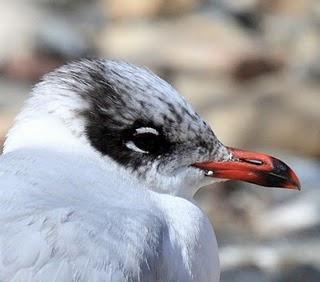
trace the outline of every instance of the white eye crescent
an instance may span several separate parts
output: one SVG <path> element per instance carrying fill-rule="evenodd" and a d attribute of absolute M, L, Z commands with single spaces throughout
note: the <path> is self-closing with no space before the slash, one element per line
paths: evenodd
<path fill-rule="evenodd" d="M 159 135 L 159 133 L 156 129 L 149 127 L 140 127 L 142 128 L 138 128 L 135 130 L 135 134 L 139 134 L 150 133 L 155 135 Z"/>
<path fill-rule="evenodd" d="M 146 154 L 150 152 L 148 152 L 143 150 L 137 147 L 132 141 L 127 141 L 129 142 L 125 143 L 126 147 L 132 150 L 137 152 Z"/>
<path fill-rule="evenodd" d="M 150 149 L 152 152 L 153 148 L 152 146 L 153 146 L 160 136 L 159 132 L 155 129 L 151 127 L 141 127 L 136 129 L 132 136 L 133 140 L 131 140 L 125 143 L 126 147 L 132 150 L 137 152 L 146 154 L 150 153 Z"/>

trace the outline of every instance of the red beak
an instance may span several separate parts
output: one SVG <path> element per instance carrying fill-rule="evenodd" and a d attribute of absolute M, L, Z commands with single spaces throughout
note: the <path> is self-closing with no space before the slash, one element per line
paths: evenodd
<path fill-rule="evenodd" d="M 233 157 L 231 161 L 210 161 L 192 164 L 196 167 L 207 171 L 207 175 L 212 177 L 233 180 L 239 180 L 256 184 L 263 186 L 287 188 L 300 190 L 300 183 L 298 178 L 292 169 L 280 160 L 265 154 L 241 150 L 232 148 L 227 149 L 232 153 Z"/>

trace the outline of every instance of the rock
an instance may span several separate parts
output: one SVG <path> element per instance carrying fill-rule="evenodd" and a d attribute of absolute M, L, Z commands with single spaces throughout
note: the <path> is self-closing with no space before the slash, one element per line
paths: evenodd
<path fill-rule="evenodd" d="M 77 9 L 70 11 L 63 16 L 50 8 L 45 8 L 33 2 L 26 4 L 20 1 L 16 2 L 10 2 L 0 3 L 1 18 L 0 19 L 0 38 L 1 42 L 10 42 L 10 44 L 3 44 L 0 48 L 0 67 L 2 74 L 11 78 L 36 81 L 45 73 L 67 61 L 96 54 L 94 45 L 91 37 L 89 38 L 87 32 L 89 27 L 83 28 L 82 23 L 85 22 L 85 17 L 72 17 L 73 13 L 77 13 Z M 18 15 L 16 11 L 24 11 L 24 13 Z M 90 29 L 91 36 L 94 30 Z M 99 16 L 95 14 L 96 18 Z"/>
<path fill-rule="evenodd" d="M 226 271 L 232 269 L 236 269 L 240 267 L 253 265 L 264 272 L 275 275 L 297 267 L 300 265 L 306 265 L 319 266 L 320 260 L 319 249 L 320 251 L 320 242 L 316 239 L 310 240 L 291 240 L 290 242 L 287 240 L 276 240 L 268 243 L 260 242 L 259 245 L 252 240 L 250 243 L 236 245 L 230 244 L 224 247 L 220 247 L 220 258 L 222 271 Z"/>
<path fill-rule="evenodd" d="M 291 49 L 289 61 L 290 62 L 289 66 L 293 74 L 295 74 L 298 78 L 306 80 L 313 80 L 317 81 L 319 76 L 320 60 L 319 54 L 320 34 L 318 27 L 313 25 L 308 25 L 300 29 L 300 32 L 297 33 L 294 39 L 295 43 Z"/>
<path fill-rule="evenodd" d="M 222 108 L 221 104 L 216 106 L 209 104 L 208 108 L 204 108 L 201 112 L 213 127 L 224 143 L 232 146 L 241 147 L 248 147 L 252 148 L 262 146 L 281 149 L 293 152 L 297 154 L 307 155 L 316 157 L 320 156 L 320 132 L 318 129 L 320 126 L 320 114 L 318 105 L 320 104 L 320 97 L 316 86 L 312 87 L 305 87 L 302 83 L 295 81 L 286 76 L 278 77 L 264 78 L 260 80 L 253 85 L 247 85 L 235 88 L 231 94 L 225 99 Z"/>
<path fill-rule="evenodd" d="M 161 0 L 150 1 L 146 0 L 135 1 L 125 0 L 105 0 L 104 3 L 106 12 L 108 16 L 112 19 L 120 20 L 127 19 L 125 20 L 135 19 L 143 17 L 152 17 L 158 14 L 159 10 L 161 6 Z"/>
<path fill-rule="evenodd" d="M 290 268 L 284 271 L 276 280 L 276 282 L 300 282 L 304 281 L 309 282 L 319 282 L 320 280 L 320 270 L 314 266 L 312 265 L 304 264 L 306 265 L 300 265 L 293 267 L 295 268 Z"/>
<path fill-rule="evenodd" d="M 241 56 L 255 49 L 255 42 L 242 30 L 236 26 L 226 18 L 216 18 L 207 14 L 197 15 L 185 16 L 174 20 L 144 23 L 144 22 L 117 23 L 107 27 L 99 40 L 101 43 L 100 48 L 103 54 L 110 57 L 120 58 L 156 69 L 166 68 L 173 71 L 196 72 L 200 74 L 207 72 L 217 74 L 222 74 L 228 71 L 232 64 Z"/>
<path fill-rule="evenodd" d="M 111 19 L 118 20 L 131 20 L 136 19 L 157 17 L 161 15 L 178 15 L 190 11 L 194 9 L 202 3 L 202 1 L 190 0 L 178 0 L 174 1 L 166 0 L 156 0 L 152 1 L 144 0 L 135 1 L 125 0 L 104 0 L 105 8 L 107 14 Z"/>
<path fill-rule="evenodd" d="M 36 82 L 45 74 L 51 71 L 65 62 L 65 59 L 44 54 L 30 54 L 28 55 L 16 55 L 8 58 L 2 63 L 0 71 L 1 75 L 8 78 L 19 81 L 23 81 Z"/>
<path fill-rule="evenodd" d="M 260 31 L 261 22 L 261 18 L 259 15 L 259 13 L 257 13 L 254 11 L 244 11 L 240 12 L 233 12 L 232 14 L 236 21 L 242 26 L 247 29 L 251 31 L 256 31 L 254 32 Z"/>
<path fill-rule="evenodd" d="M 283 68 L 284 62 L 277 58 L 257 54 L 256 56 L 252 55 L 248 57 L 244 58 L 240 58 L 238 62 L 234 66 L 233 71 L 232 69 L 231 74 L 232 78 L 239 82 L 246 82 L 261 76 L 269 74 L 273 74 L 279 71 Z"/>
<path fill-rule="evenodd" d="M 267 47 L 274 52 L 281 55 L 287 63 L 292 76 L 294 76 L 298 79 L 309 80 L 318 80 L 319 74 L 320 63 L 318 47 L 320 43 L 320 33 L 318 27 L 319 23 L 318 19 L 320 5 L 318 1 L 308 0 L 301 0 L 293 2 L 286 0 L 281 1 L 264 1 L 264 16 L 262 22 L 263 38 Z"/>
<path fill-rule="evenodd" d="M 175 1 L 167 0 L 163 0 L 162 3 L 161 10 L 161 14 L 166 15 L 174 16 L 174 15 L 178 16 L 185 13 L 191 12 L 202 6 L 202 5 L 206 3 L 206 0 L 179 0 Z"/>
<path fill-rule="evenodd" d="M 228 270 L 225 271 L 221 273 L 221 282 L 235 282 L 233 281 L 242 282 L 271 282 L 267 274 L 257 267 L 253 265 L 248 265 L 250 266 L 244 266 L 235 268 Z"/>
<path fill-rule="evenodd" d="M 2 147 L 1 146 L 4 140 L 8 130 L 12 123 L 17 113 L 20 109 L 25 99 L 32 86 L 24 84 L 20 84 L 15 81 L 7 81 L 1 78 L 0 83 L 0 152 Z"/>
<path fill-rule="evenodd" d="M 260 0 L 242 0 L 238 1 L 226 0 L 212 0 L 209 2 L 213 4 L 211 9 L 217 11 L 217 10 L 226 15 L 231 15 L 235 22 L 244 28 L 248 29 L 250 31 L 258 31 L 260 28 L 260 24 L 262 16 L 260 12 Z"/>
<path fill-rule="evenodd" d="M 221 7 L 229 12 L 234 12 L 254 10 L 259 4 L 259 0 L 241 0 L 237 1 L 229 0 L 214 0 L 216 1 L 211 0 L 216 6 Z"/>
<path fill-rule="evenodd" d="M 45 54 L 47 56 L 53 58 L 58 58 L 64 61 L 73 60 L 84 57 L 92 56 L 96 54 L 94 45 L 91 40 L 83 29 L 79 28 L 77 22 L 56 16 L 52 16 L 47 18 L 45 23 L 42 24 L 37 31 L 35 39 L 34 46 L 35 53 Z"/>
<path fill-rule="evenodd" d="M 219 105 L 223 104 L 227 97 L 231 95 L 232 88 L 230 86 L 224 75 L 212 75 L 189 73 L 180 72 L 171 76 L 170 80 L 175 87 L 192 105 L 197 111 L 202 112 L 210 106 L 213 105 L 216 107 Z"/>
<path fill-rule="evenodd" d="M 8 44 L 0 44 L 0 62 L 2 62 L 8 55 L 16 53 L 24 54 L 28 52 L 32 47 L 33 40 L 35 32 L 38 23 L 43 17 L 39 9 L 35 8 L 31 3 L 26 3 L 22 1 L 0 1 L 0 9 L 1 13 L 0 22 L 0 42 Z M 24 11 L 20 13 L 16 11 Z"/>
<path fill-rule="evenodd" d="M 286 0 L 261 0 L 261 5 L 263 6 L 264 10 L 269 12 L 270 13 L 285 16 L 285 15 L 294 16 L 298 16 L 305 15 L 311 8 L 312 10 L 312 4 L 317 1 L 309 0 L 298 0 L 294 1 Z"/>
<path fill-rule="evenodd" d="M 318 188 L 320 181 L 320 177 L 319 173 L 320 169 L 320 163 L 315 160 L 298 157 L 294 158 L 284 155 L 283 158 L 280 154 L 281 159 L 286 159 L 295 170 L 300 179 L 302 187 L 302 193 L 285 193 L 289 191 L 278 191 L 271 194 L 272 198 L 263 205 L 260 206 L 260 211 L 256 212 L 252 220 L 252 225 L 260 237 L 267 238 L 292 237 L 302 236 L 307 233 L 310 235 L 314 233 L 317 235 L 320 229 L 320 193 Z"/>
<path fill-rule="evenodd" d="M 87 4 L 94 5 L 100 0 L 54 0 L 56 1 L 48 0 L 32 0 L 32 2 L 37 3 L 42 5 L 46 5 L 47 7 L 54 8 L 63 9 L 61 10 L 70 9 L 75 9 L 80 5 Z"/>

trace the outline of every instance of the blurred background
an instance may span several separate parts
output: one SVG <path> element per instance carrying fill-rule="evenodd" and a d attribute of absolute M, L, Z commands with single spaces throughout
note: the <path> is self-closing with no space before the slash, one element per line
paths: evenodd
<path fill-rule="evenodd" d="M 210 124 L 223 143 L 231 146 L 264 151 L 281 158 L 297 171 L 302 183 L 302 192 L 257 187 L 253 185 L 232 182 L 202 189 L 196 196 L 214 224 L 219 244 L 222 272 L 222 282 L 307 282 L 320 281 L 320 44 L 320 1 L 313 0 L 103 0 L 12 0 L 0 2 L 0 145 L 23 102 L 28 96 L 33 84 L 45 73 L 67 61 L 83 57 L 100 57 L 121 59 L 148 67 L 175 86 Z"/>

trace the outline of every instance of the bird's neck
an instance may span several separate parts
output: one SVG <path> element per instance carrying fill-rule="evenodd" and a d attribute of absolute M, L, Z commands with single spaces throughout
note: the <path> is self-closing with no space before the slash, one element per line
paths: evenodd
<path fill-rule="evenodd" d="M 131 178 L 129 171 L 128 172 L 107 156 L 103 156 L 90 145 L 84 133 L 85 132 L 83 124 L 81 124 L 81 120 L 74 120 L 74 122 L 78 122 L 80 124 L 72 124 L 58 118 L 56 116 L 40 112 L 26 115 L 23 111 L 18 117 L 14 125 L 8 133 L 4 146 L 3 152 L 4 154 L 22 149 L 27 149 L 50 152 L 50 153 L 55 152 L 57 156 L 61 155 L 78 156 L 77 159 L 90 160 L 97 166 L 113 175 L 118 175 L 123 178 L 128 178 L 132 182 L 137 180 Z"/>
<path fill-rule="evenodd" d="M 88 145 L 84 135 L 83 137 L 80 132 L 77 132 L 71 128 L 61 120 L 52 115 L 40 113 L 35 113 L 27 118 L 21 116 L 17 118 L 16 122 L 9 132 L 6 139 L 3 152 L 5 153 L 24 148 L 45 148 L 53 150 L 64 151 L 81 152 L 82 154 L 89 153 L 87 154 L 94 152 Z"/>

